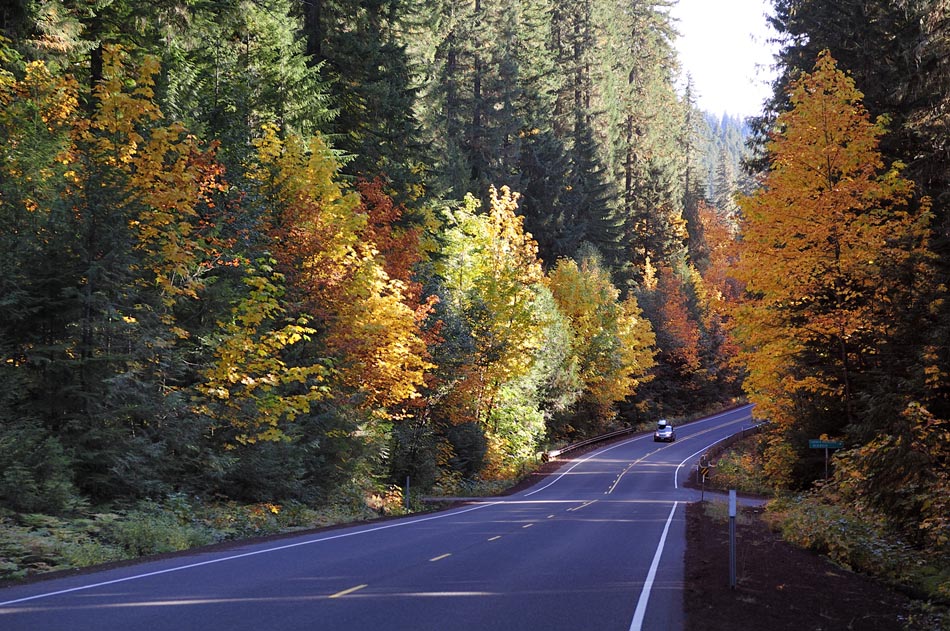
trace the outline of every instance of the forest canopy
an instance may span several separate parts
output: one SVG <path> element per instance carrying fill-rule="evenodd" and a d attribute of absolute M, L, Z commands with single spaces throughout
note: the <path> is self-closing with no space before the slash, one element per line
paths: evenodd
<path fill-rule="evenodd" d="M 697 110 L 676 58 L 670 0 L 518 0 L 514 2 L 242 0 L 238 2 L 18 0 L 0 12 L 0 504 L 11 511 L 68 514 L 88 505 L 185 494 L 244 502 L 295 501 L 313 505 L 379 494 L 411 477 L 418 492 L 455 490 L 474 480 L 511 479 L 555 445 L 722 406 L 747 393 L 770 426 L 764 458 L 776 487 L 808 489 L 821 477 L 806 441 L 821 436 L 844 440 L 833 485 L 840 497 L 882 514 L 926 545 L 947 545 L 948 483 L 948 157 L 944 140 L 948 108 L 946 11 L 939 2 L 849 3 L 855 21 L 829 20 L 830 3 L 776 0 L 772 21 L 782 41 L 774 99 L 753 124 Z"/>

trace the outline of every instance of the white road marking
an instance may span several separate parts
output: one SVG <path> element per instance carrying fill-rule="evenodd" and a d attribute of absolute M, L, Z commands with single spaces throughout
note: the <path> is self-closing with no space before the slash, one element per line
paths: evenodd
<path fill-rule="evenodd" d="M 678 490 L 678 472 L 686 463 L 698 455 L 706 451 L 718 443 L 730 438 L 738 432 L 734 432 L 734 433 L 713 442 L 709 444 L 687 457 L 679 464 L 674 472 L 674 488 Z"/>
<path fill-rule="evenodd" d="M 603 449 L 595 451 L 588 456 L 576 462 L 570 467 L 547 484 L 535 490 L 525 494 L 524 497 L 529 497 L 550 487 L 556 483 L 572 471 L 578 466 L 591 459 L 615 449 L 629 444 L 636 441 L 652 437 L 652 433 L 645 433 L 643 435 L 624 441 Z M 727 411 L 696 421 L 689 423 L 688 426 L 693 427 L 699 424 L 718 419 L 722 417 L 753 406 L 749 405 Z"/>
<path fill-rule="evenodd" d="M 308 545 L 396 528 L 451 517 L 497 505 L 503 502 L 491 502 L 449 513 L 400 522 L 396 522 L 380 526 L 307 540 L 300 542 L 273 547 L 164 569 L 76 587 L 33 595 L 0 603 L 0 607 L 70 593 L 166 574 L 233 560 L 285 550 Z"/>
<path fill-rule="evenodd" d="M 650 595 L 664 547 L 668 532 L 673 518 L 679 502 L 674 502 L 661 536 L 645 582 L 643 586 L 629 631 L 641 631 Z"/>
<path fill-rule="evenodd" d="M 0 602 L 0 607 L 81 591 L 87 590 L 205 566 L 228 561 L 275 552 L 308 545 L 422 523 L 459 515 L 504 503 L 504 501 L 496 501 L 478 505 L 457 511 L 406 521 L 401 521 L 375 527 L 338 534 L 224 557 L 164 569 L 50 592 L 46 592 L 12 600 Z M 525 494 L 526 498 L 552 486 L 575 468 L 588 460 L 612 450 L 649 437 L 648 433 L 643 435 L 594 452 L 585 458 L 579 460 L 563 473 L 547 484 L 540 488 Z M 691 423 L 690 425 L 707 422 L 737 411 L 732 410 Z M 657 553 L 661 552 L 669 524 L 669 519 Z M 677 471 L 688 459 L 677 467 Z M 691 458 L 704 450 L 699 450 Z M 675 476 L 674 472 L 674 482 L 677 489 Z"/>
<path fill-rule="evenodd" d="M 368 584 L 361 584 L 339 592 L 329 596 L 328 598 L 333 599 L 337 599 L 368 587 Z"/>
<path fill-rule="evenodd" d="M 525 494 L 525 497 L 529 497 L 548 488 L 553 485 L 569 473 L 575 468 L 590 459 L 612 450 L 629 444 L 638 440 L 642 440 L 648 436 L 644 435 L 639 437 L 619 443 L 610 447 L 600 450 L 594 452 L 585 458 L 579 460 L 569 468 L 547 484 L 540 488 Z"/>

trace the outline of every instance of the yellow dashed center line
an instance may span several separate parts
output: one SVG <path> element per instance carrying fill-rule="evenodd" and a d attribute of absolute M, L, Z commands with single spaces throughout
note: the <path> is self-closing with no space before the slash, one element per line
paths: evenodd
<path fill-rule="evenodd" d="M 363 589 L 369 586 L 366 584 L 361 584 L 342 591 L 336 593 L 328 597 L 333 599 L 342 597 Z"/>

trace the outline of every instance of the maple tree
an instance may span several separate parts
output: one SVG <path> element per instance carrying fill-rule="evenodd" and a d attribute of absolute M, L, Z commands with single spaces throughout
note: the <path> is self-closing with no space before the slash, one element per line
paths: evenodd
<path fill-rule="evenodd" d="M 634 394 L 640 384 L 648 380 L 648 372 L 654 366 L 655 338 L 651 324 L 643 315 L 634 296 L 621 301 L 619 292 L 611 282 L 608 273 L 594 257 L 587 257 L 579 264 L 571 259 L 561 259 L 548 275 L 548 283 L 558 307 L 570 321 L 573 334 L 572 351 L 577 360 L 580 379 L 583 384 L 582 401 L 585 405 L 585 413 L 593 413 L 595 425 L 613 417 L 615 404 Z"/>
<path fill-rule="evenodd" d="M 742 346 L 741 358 L 749 369 L 745 386 L 761 415 L 774 421 L 780 429 L 772 444 L 778 480 L 791 480 L 791 466 L 806 434 L 842 436 L 860 423 L 858 404 L 861 392 L 873 391 L 873 376 L 881 367 L 881 354 L 903 309 L 914 303 L 926 278 L 927 201 L 915 204 L 912 183 L 900 176 L 901 164 L 884 165 L 879 149 L 885 121 L 872 122 L 861 104 L 861 94 L 828 52 L 823 52 L 812 71 L 795 82 L 790 93 L 791 110 L 780 116 L 768 147 L 771 167 L 759 192 L 739 200 L 745 219 L 736 277 L 746 285 L 747 297 L 735 310 L 735 332 Z"/>
<path fill-rule="evenodd" d="M 383 225 L 397 217 L 393 213 L 389 218 L 381 211 L 374 214 L 372 225 L 358 194 L 340 184 L 338 163 L 320 135 L 313 137 L 307 145 L 298 137 L 279 138 L 271 126 L 257 142 L 259 162 L 251 172 L 270 204 L 270 234 L 282 272 L 286 274 L 296 311 L 313 318 L 325 350 L 335 361 L 334 379 L 353 395 L 358 406 L 387 416 L 386 410 L 418 396 L 418 391 L 430 366 L 419 325 L 429 311 L 418 300 L 419 287 L 408 285 L 412 254 L 405 251 L 402 265 L 396 255 L 390 268 L 403 278 L 390 277 L 386 262 L 373 239 L 384 238 L 392 252 L 399 239 Z M 415 237 L 406 234 L 404 245 L 409 246 Z"/>
<path fill-rule="evenodd" d="M 518 195 L 504 186 L 501 190 L 492 189 L 489 213 L 475 214 L 478 202 L 469 195 L 464 205 L 453 213 L 438 271 L 447 292 L 446 304 L 467 323 L 474 347 L 472 359 L 458 393 L 469 391 L 474 406 L 469 410 L 473 418 L 483 423 L 491 411 L 496 390 L 501 384 L 524 374 L 530 366 L 530 359 L 541 342 L 538 336 L 540 325 L 533 310 L 534 294 L 532 286 L 543 278 L 535 241 L 523 231 L 522 218 L 516 214 Z"/>
<path fill-rule="evenodd" d="M 685 292 L 679 278 L 670 267 L 664 266 L 659 269 L 658 282 L 658 291 L 662 299 L 659 310 L 664 342 L 660 346 L 668 364 L 684 375 L 700 369 L 699 345 L 700 341 L 700 329 L 690 311 Z"/>
<path fill-rule="evenodd" d="M 195 389 L 205 397 L 194 408 L 214 421 L 212 432 L 225 432 L 225 441 L 229 446 L 287 439 L 286 426 L 298 416 L 309 413 L 312 404 L 329 396 L 329 388 L 326 384 L 330 371 L 323 361 L 295 365 L 286 359 L 287 351 L 296 344 L 309 341 L 315 331 L 304 317 L 287 322 L 286 309 L 279 301 L 283 293 L 282 278 L 271 266 L 270 261 L 262 261 L 246 270 L 244 282 L 249 289 L 248 294 L 233 307 L 228 320 L 219 323 L 219 330 L 206 341 L 214 350 L 214 359 L 202 372 L 202 380 Z"/>

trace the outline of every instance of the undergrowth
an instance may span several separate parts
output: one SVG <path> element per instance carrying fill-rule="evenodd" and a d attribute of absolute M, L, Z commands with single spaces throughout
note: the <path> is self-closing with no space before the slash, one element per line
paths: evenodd
<path fill-rule="evenodd" d="M 77 568 L 150 555 L 179 551 L 215 543 L 360 521 L 386 514 L 403 513 L 401 489 L 388 489 L 380 493 L 348 498 L 334 505 L 316 508 L 293 502 L 283 504 L 261 503 L 246 505 L 233 502 L 207 502 L 183 495 L 172 495 L 160 501 L 143 501 L 127 507 L 102 507 L 68 517 L 18 513 L 7 510 L 0 512 L 0 581 L 16 580 L 40 573 Z"/>
<path fill-rule="evenodd" d="M 54 516 L 36 513 L 20 513 L 0 508 L 0 581 L 15 581 L 33 575 L 185 550 L 210 544 L 362 521 L 383 516 L 400 516 L 408 513 L 402 488 L 390 485 L 369 492 L 353 489 L 341 495 L 334 504 L 314 508 L 298 502 L 242 504 L 228 501 L 211 502 L 183 494 L 173 494 L 158 501 L 143 501 L 127 506 L 83 507 L 69 516 Z M 468 480 L 457 477 L 445 480 L 432 491 L 437 494 L 475 496 L 486 496 L 501 493 L 516 480 Z M 412 512 L 432 509 L 413 497 Z"/>
<path fill-rule="evenodd" d="M 887 526 L 883 518 L 847 505 L 828 503 L 817 492 L 778 498 L 768 504 L 765 516 L 771 528 L 780 532 L 785 540 L 799 546 L 826 555 L 843 568 L 877 577 L 918 600 L 916 615 L 928 619 L 928 628 L 947 628 L 950 623 L 947 608 L 950 604 L 950 550 L 925 550 L 913 545 Z"/>
<path fill-rule="evenodd" d="M 754 435 L 731 445 L 728 449 L 719 455 L 706 481 L 707 487 L 723 490 L 734 489 L 740 492 L 761 495 L 771 495 L 774 489 L 764 471 L 763 466 L 762 449 L 763 439 L 762 435 Z"/>
<path fill-rule="evenodd" d="M 888 526 L 883 517 L 844 503 L 834 503 L 818 492 L 780 496 L 769 502 L 764 517 L 771 528 L 779 532 L 786 541 L 825 555 L 844 568 L 879 578 L 916 599 L 914 615 L 917 619 L 915 628 L 950 629 L 950 549 L 924 549 L 914 545 Z M 763 468 L 761 454 L 762 436 L 754 436 L 733 444 L 720 455 L 707 484 L 712 487 L 765 495 L 774 493 Z"/>

